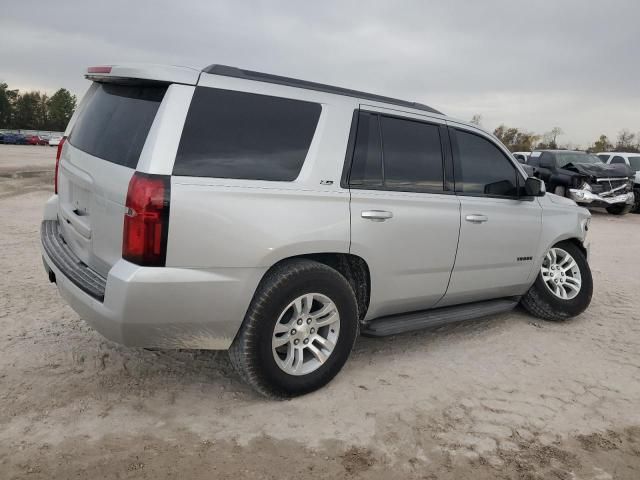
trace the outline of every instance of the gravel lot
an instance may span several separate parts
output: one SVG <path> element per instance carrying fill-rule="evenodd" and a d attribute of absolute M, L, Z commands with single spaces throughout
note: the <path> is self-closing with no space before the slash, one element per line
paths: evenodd
<path fill-rule="evenodd" d="M 595 212 L 590 233 L 595 290 L 591 309 L 572 321 L 557 324 L 541 321 L 519 311 L 469 323 L 384 339 L 360 338 L 346 368 L 326 389 L 291 401 L 267 401 L 257 396 L 235 376 L 224 352 L 188 351 L 149 351 L 113 345 L 87 326 L 62 302 L 54 286 L 46 281 L 37 244 L 42 207 L 51 191 L 55 150 L 47 147 L 0 146 L 0 316 L 0 478 L 48 479 L 53 478 L 353 478 L 492 479 L 497 478 L 640 479 L 640 214 L 619 218 Z"/>

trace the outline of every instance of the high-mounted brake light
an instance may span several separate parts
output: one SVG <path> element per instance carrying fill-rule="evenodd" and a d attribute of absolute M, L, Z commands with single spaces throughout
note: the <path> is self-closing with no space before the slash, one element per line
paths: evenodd
<path fill-rule="evenodd" d="M 135 172 L 129 183 L 126 201 L 126 210 L 124 218 L 122 257 L 126 260 L 142 266 L 165 266 L 166 256 L 170 198 L 170 185 L 169 176 L 145 174 L 140 172 Z"/>
<path fill-rule="evenodd" d="M 96 66 L 92 67 L 88 67 L 87 72 L 89 74 L 93 74 L 100 73 L 107 74 L 111 73 L 112 67 L 110 66 Z"/>
<path fill-rule="evenodd" d="M 64 144 L 67 138 L 66 136 L 65 136 L 60 139 L 57 149 L 54 178 L 54 193 L 57 194 L 58 192 L 58 176 L 60 159 L 63 147 Z"/>

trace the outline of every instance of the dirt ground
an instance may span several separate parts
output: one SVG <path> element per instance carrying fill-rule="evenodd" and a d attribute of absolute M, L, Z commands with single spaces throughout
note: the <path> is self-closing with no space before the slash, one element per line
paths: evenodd
<path fill-rule="evenodd" d="M 640 214 L 615 217 L 595 212 L 590 233 L 595 290 L 592 305 L 584 315 L 564 323 L 544 322 L 519 311 L 474 322 L 383 339 L 361 338 L 343 372 L 325 389 L 291 401 L 270 401 L 257 396 L 234 374 L 225 352 L 187 351 L 151 351 L 121 347 L 102 338 L 65 305 L 43 272 L 38 243 L 42 206 L 51 192 L 54 148 L 0 145 L 0 330 L 0 479 L 102 478 L 287 479 L 325 478 L 420 479 L 640 479 Z"/>

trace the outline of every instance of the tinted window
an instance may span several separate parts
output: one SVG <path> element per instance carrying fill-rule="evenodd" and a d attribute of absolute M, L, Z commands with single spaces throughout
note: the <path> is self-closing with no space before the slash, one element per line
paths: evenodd
<path fill-rule="evenodd" d="M 540 157 L 539 161 L 539 165 L 542 167 L 547 168 L 552 168 L 554 164 L 554 156 L 552 153 L 548 152 L 543 152 Z"/>
<path fill-rule="evenodd" d="M 609 155 L 604 154 L 602 155 L 597 155 L 602 161 L 603 162 L 607 162 L 608 158 L 609 160 Z"/>
<path fill-rule="evenodd" d="M 617 164 L 615 163 L 621 164 L 625 164 L 625 160 L 621 157 L 619 156 L 615 156 L 611 161 L 610 163 L 613 164 Z"/>
<path fill-rule="evenodd" d="M 539 166 L 540 164 L 540 152 L 535 152 L 530 155 L 528 159 L 527 164 L 533 166 Z"/>
<path fill-rule="evenodd" d="M 320 104 L 269 96 L 202 87 L 197 87 L 194 95 L 185 124 L 176 159 L 173 173 L 177 175 L 279 181 L 292 181 L 298 176 L 313 137 L 321 111 Z"/>
<path fill-rule="evenodd" d="M 517 183 L 516 170 L 507 157 L 491 142 L 477 135 L 458 130 L 456 133 L 459 157 L 458 168 L 456 175 L 456 190 L 464 193 L 503 196 L 517 196 Z"/>
<path fill-rule="evenodd" d="M 350 184 L 355 186 L 372 187 L 378 187 L 382 186 L 382 166 L 381 143 L 378 121 L 378 116 L 366 113 L 360 113 L 359 117 L 350 178 Z"/>
<path fill-rule="evenodd" d="M 72 145 L 92 155 L 119 165 L 135 168 L 152 123 L 166 91 L 166 87 L 128 86 L 109 84 L 100 84 L 81 112 L 71 133 L 69 141 Z"/>
<path fill-rule="evenodd" d="M 640 171 L 640 156 L 630 156 L 628 158 L 630 166 L 635 172 Z"/>
<path fill-rule="evenodd" d="M 443 176 L 442 153 L 438 126 L 402 119 L 380 116 L 382 136 L 384 172 L 384 182 L 387 187 L 400 189 L 443 190 Z"/>

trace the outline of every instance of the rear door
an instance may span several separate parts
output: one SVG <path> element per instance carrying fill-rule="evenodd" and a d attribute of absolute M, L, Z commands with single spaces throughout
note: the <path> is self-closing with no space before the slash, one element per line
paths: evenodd
<path fill-rule="evenodd" d="M 512 157 L 482 132 L 457 128 L 450 128 L 453 150 L 455 177 L 455 189 L 461 204 L 461 224 L 459 245 L 448 291 L 440 306 L 522 294 L 527 287 L 542 228 L 542 208 L 535 197 L 528 197 L 523 194 L 524 177 L 516 167 Z"/>
<path fill-rule="evenodd" d="M 79 111 L 62 152 L 58 176 L 58 216 L 65 241 L 84 263 L 105 276 L 111 267 L 121 256 L 124 208 L 129 181 L 135 170 L 145 142 L 167 89 L 166 85 L 151 84 L 123 85 L 112 83 L 96 83 L 90 90 Z"/>
<path fill-rule="evenodd" d="M 370 267 L 371 277 L 371 301 L 367 318 L 430 308 L 445 294 L 455 257 L 460 225 L 460 203 L 445 180 L 449 156 L 447 132 L 442 122 L 415 116 L 399 117 L 383 108 L 370 111 L 361 111 L 357 117 L 357 132 L 353 146 L 351 169 L 347 181 L 351 194 L 351 252 L 364 258 Z"/>

